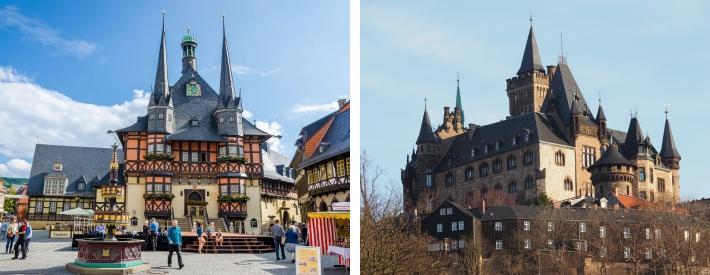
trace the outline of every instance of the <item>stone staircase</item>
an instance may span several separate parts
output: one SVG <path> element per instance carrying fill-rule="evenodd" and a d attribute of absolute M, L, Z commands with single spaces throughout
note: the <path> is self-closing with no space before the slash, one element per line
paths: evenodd
<path fill-rule="evenodd" d="M 202 253 L 226 253 L 265 253 L 274 252 L 272 243 L 266 243 L 269 238 L 253 236 L 225 236 L 224 238 L 223 245 L 215 249 L 215 245 L 214 238 L 209 239 L 203 247 Z M 191 243 L 185 245 L 182 251 L 193 252 L 198 252 L 198 243 L 196 240 Z"/>
<path fill-rule="evenodd" d="M 190 223 L 188 218 L 182 217 L 184 218 L 176 218 L 178 221 L 178 225 L 181 229 L 182 232 L 187 232 L 191 231 L 191 229 L 192 225 Z"/>

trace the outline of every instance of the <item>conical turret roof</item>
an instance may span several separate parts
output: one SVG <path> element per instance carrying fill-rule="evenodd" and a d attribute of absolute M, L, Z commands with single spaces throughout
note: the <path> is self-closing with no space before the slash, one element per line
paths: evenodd
<path fill-rule="evenodd" d="M 528 36 L 523 56 L 520 67 L 516 75 L 519 75 L 531 71 L 536 70 L 542 72 L 546 71 L 542 64 L 537 45 L 534 32 L 532 25 L 530 27 Z"/>
<path fill-rule="evenodd" d="M 436 143 L 437 139 L 433 132 L 428 113 L 429 112 L 425 110 L 423 116 L 419 134 L 417 139 L 416 144 L 429 143 Z"/>
<path fill-rule="evenodd" d="M 676 147 L 672 133 L 670 124 L 668 119 L 666 118 L 663 137 L 662 146 L 660 154 L 663 158 L 680 158 L 680 155 Z"/>

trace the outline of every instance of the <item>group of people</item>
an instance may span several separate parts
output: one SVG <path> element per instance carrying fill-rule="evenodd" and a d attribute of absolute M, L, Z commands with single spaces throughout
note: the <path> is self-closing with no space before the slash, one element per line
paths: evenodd
<path fill-rule="evenodd" d="M 203 229 L 203 225 L 199 222 L 195 222 L 193 233 L 194 231 L 197 235 L 198 239 L 198 253 L 202 253 L 202 250 L 209 240 L 213 238 L 214 233 L 214 239 L 213 252 L 217 254 L 217 247 L 221 247 L 223 244 L 223 239 L 224 241 L 223 235 L 220 229 L 216 229 L 215 233 L 215 226 L 214 222 L 210 222 L 206 230 Z"/>
<path fill-rule="evenodd" d="M 32 228 L 26 218 L 18 222 L 16 217 L 9 222 L 3 222 L 0 226 L 0 235 L 2 235 L 2 239 L 6 240 L 6 254 L 14 252 L 14 257 L 11 259 L 18 259 L 19 253 L 22 252 L 21 260 L 26 259 L 29 248 L 29 244 L 32 237 Z"/>
<path fill-rule="evenodd" d="M 291 263 L 295 262 L 296 249 L 299 244 L 307 245 L 307 227 L 305 226 L 300 227 L 296 225 L 295 221 L 289 226 L 287 231 L 281 224 L 279 220 L 276 220 L 274 224 L 270 228 L 270 232 L 273 238 L 276 256 L 276 260 L 287 259 L 285 251 L 288 251 L 291 255 Z"/>
<path fill-rule="evenodd" d="M 157 245 L 160 234 L 160 227 L 158 222 L 153 217 L 150 221 L 146 221 L 142 228 L 143 236 L 145 236 L 144 248 L 147 250 L 147 245 L 149 241 L 152 245 L 152 250 L 155 251 L 157 250 Z"/>

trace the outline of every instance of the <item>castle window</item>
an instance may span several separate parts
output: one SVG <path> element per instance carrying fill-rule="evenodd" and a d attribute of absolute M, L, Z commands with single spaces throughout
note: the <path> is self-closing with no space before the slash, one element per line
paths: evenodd
<path fill-rule="evenodd" d="M 547 226 L 547 230 L 548 232 L 552 232 L 554 228 L 553 223 L 550 221 L 548 221 Z"/>
<path fill-rule="evenodd" d="M 154 114 L 150 113 L 152 114 L 149 114 L 149 120 L 154 120 L 155 118 Z"/>
<path fill-rule="evenodd" d="M 599 237 L 601 238 L 605 238 L 606 236 L 606 227 L 604 226 L 600 226 L 599 229 Z"/>
<path fill-rule="evenodd" d="M 163 113 L 159 113 L 158 115 L 158 119 L 161 120 L 165 119 L 164 118 L 164 114 Z"/>
<path fill-rule="evenodd" d="M 224 117 L 220 117 L 219 120 L 219 122 L 220 124 L 225 122 L 225 121 Z"/>
<path fill-rule="evenodd" d="M 588 146 L 583 146 L 583 164 L 585 168 L 589 167 L 595 162 L 596 158 L 596 148 Z"/>
<path fill-rule="evenodd" d="M 501 231 L 503 230 L 503 226 L 502 222 L 495 222 L 494 225 L 494 230 L 497 231 Z"/>
<path fill-rule="evenodd" d="M 567 178 L 564 181 L 564 189 L 568 191 L 572 191 L 573 189 L 573 183 L 571 179 Z"/>
<path fill-rule="evenodd" d="M 508 193 L 513 193 L 517 192 L 517 182 L 513 181 L 510 184 L 509 182 L 508 189 Z"/>
<path fill-rule="evenodd" d="M 448 174 L 445 179 L 445 182 L 446 186 L 453 186 L 454 184 L 454 178 L 453 174 Z"/>
<path fill-rule="evenodd" d="M 530 221 L 524 221 L 523 223 L 523 227 L 524 231 L 530 231 Z"/>
<path fill-rule="evenodd" d="M 629 247 L 624 247 L 624 251 L 623 256 L 624 254 L 624 259 L 629 259 L 631 256 L 631 251 Z"/>
<path fill-rule="evenodd" d="M 525 180 L 525 189 L 528 190 L 533 189 L 534 187 L 534 180 L 531 176 L 527 176 Z"/>
<path fill-rule="evenodd" d="M 559 151 L 555 153 L 555 161 L 556 165 L 560 166 L 564 166 L 565 164 L 565 154 L 560 151 Z"/>
<path fill-rule="evenodd" d="M 628 227 L 624 227 L 623 230 L 623 238 L 625 239 L 629 239 L 631 236 L 630 228 Z"/>
<path fill-rule="evenodd" d="M 582 222 L 580 223 L 579 224 L 579 232 L 582 233 L 586 233 L 587 230 L 586 223 Z"/>
<path fill-rule="evenodd" d="M 465 171 L 465 180 L 472 180 L 474 176 L 474 168 L 472 167 L 467 167 Z"/>
<path fill-rule="evenodd" d="M 658 191 L 661 192 L 665 192 L 665 179 L 659 178 L 657 180 Z"/>
<path fill-rule="evenodd" d="M 523 164 L 526 165 L 524 166 L 530 165 L 534 163 L 534 157 L 533 153 L 528 151 L 529 152 L 525 152 L 523 156 L 524 160 Z"/>
<path fill-rule="evenodd" d="M 427 168 L 425 172 L 425 181 L 426 187 L 432 187 L 433 182 L 432 181 L 432 170 L 431 168 Z"/>
<path fill-rule="evenodd" d="M 507 168 L 508 170 L 512 170 L 517 168 L 517 158 L 514 156 L 512 155 L 508 157 L 507 162 Z"/>
<path fill-rule="evenodd" d="M 500 173 L 502 170 L 502 161 L 499 159 L 495 159 L 493 163 L 493 172 L 496 173 Z"/>
<path fill-rule="evenodd" d="M 437 232 L 439 233 L 443 232 L 443 224 L 437 224 Z"/>
<path fill-rule="evenodd" d="M 229 122 L 231 123 L 235 122 L 235 117 L 234 116 L 230 116 L 229 118 Z"/>
<path fill-rule="evenodd" d="M 639 167 L 638 173 L 639 177 L 639 181 L 642 182 L 646 180 L 646 171 L 644 167 Z"/>
<path fill-rule="evenodd" d="M 495 247 L 496 250 L 502 250 L 503 248 L 503 244 L 502 240 L 496 240 Z"/>
<path fill-rule="evenodd" d="M 525 239 L 524 242 L 524 248 L 527 249 L 531 249 L 531 240 L 529 239 Z"/>
<path fill-rule="evenodd" d="M 480 177 L 484 177 L 488 176 L 489 172 L 489 166 L 488 164 L 484 162 L 479 167 L 479 175 Z"/>

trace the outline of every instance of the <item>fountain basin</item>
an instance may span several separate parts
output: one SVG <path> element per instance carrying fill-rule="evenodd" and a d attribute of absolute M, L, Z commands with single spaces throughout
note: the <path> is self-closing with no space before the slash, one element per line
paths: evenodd
<path fill-rule="evenodd" d="M 71 271 L 83 274 L 97 272 L 105 274 L 117 273 L 122 274 L 138 272 L 149 269 L 150 266 L 141 259 L 141 250 L 144 240 L 128 239 L 107 240 L 98 238 L 89 238 L 87 239 L 78 239 L 78 256 L 73 263 L 68 263 L 66 267 Z"/>

